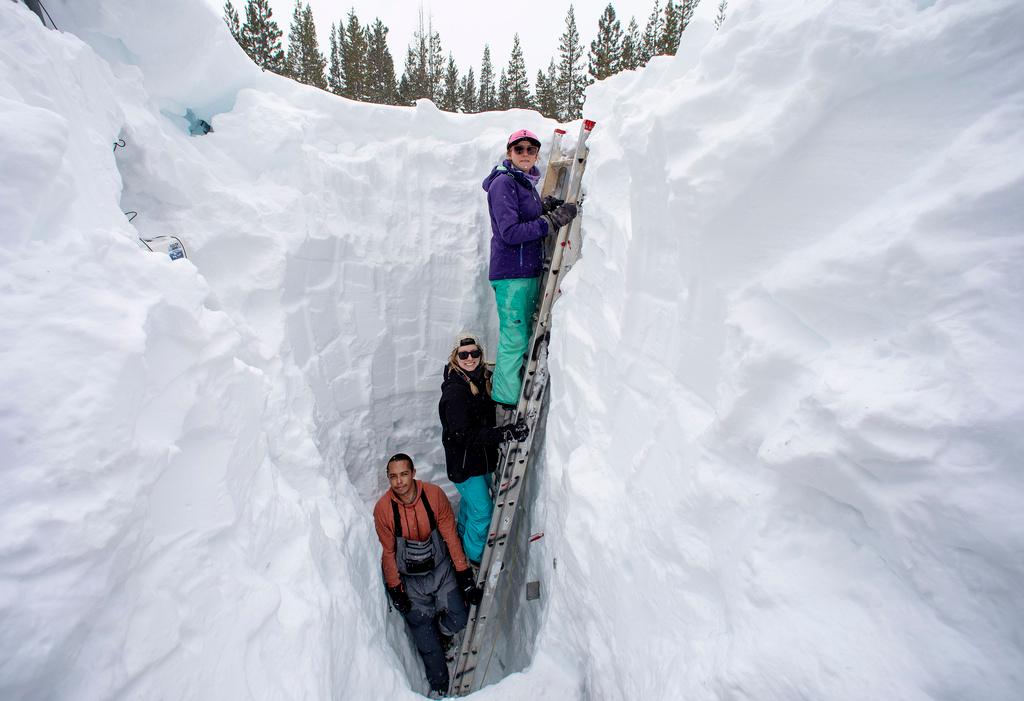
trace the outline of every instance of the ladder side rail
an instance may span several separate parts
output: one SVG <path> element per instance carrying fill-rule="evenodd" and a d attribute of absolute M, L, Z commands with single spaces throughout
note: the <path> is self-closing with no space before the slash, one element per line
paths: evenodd
<path fill-rule="evenodd" d="M 525 498 L 536 475 L 531 469 L 523 478 L 520 497 L 517 501 L 515 518 L 505 544 L 506 554 L 503 558 L 505 569 L 495 590 L 491 613 L 485 624 L 489 634 L 481 637 L 477 657 L 477 664 L 470 686 L 471 691 L 477 691 L 491 681 L 490 676 L 495 669 L 495 663 L 503 670 L 509 649 L 507 645 L 502 649 L 501 644 L 503 637 L 512 630 L 517 601 L 523 595 L 527 574 L 526 568 L 529 531 L 526 527 L 528 503 Z"/>
<path fill-rule="evenodd" d="M 568 237 L 572 223 L 560 227 L 556 237 L 550 267 L 544 279 L 544 290 L 541 296 L 537 322 L 534 331 L 534 337 L 539 333 L 546 333 L 550 325 L 550 312 L 557 288 L 565 242 Z M 582 177 L 585 170 L 589 148 L 586 143 L 591 133 L 595 123 L 589 120 L 584 120 L 576 146 L 571 174 L 568 179 L 565 201 L 569 203 L 576 203 L 581 189 Z M 522 415 L 525 405 L 524 398 L 521 394 L 517 408 L 516 416 Z M 524 373 L 524 386 L 526 376 Z"/>
<path fill-rule="evenodd" d="M 507 445 L 498 469 L 499 486 L 516 478 L 518 471 L 525 469 L 526 460 L 536 427 L 537 412 L 529 409 L 527 405 L 531 394 L 536 394 L 534 387 L 537 379 L 540 357 L 546 354 L 546 330 L 538 322 L 528 347 L 529 355 L 524 374 L 517 413 L 517 417 L 523 417 L 530 431 L 527 439 L 523 442 L 510 441 Z M 499 494 L 496 500 L 487 542 L 481 560 L 481 574 L 488 572 L 494 555 L 491 546 L 494 536 L 502 530 L 501 525 L 505 519 L 504 510 L 506 500 Z M 546 367 L 543 371 L 546 376 Z"/>
<path fill-rule="evenodd" d="M 540 311 L 538 315 L 538 322 L 546 328 L 550 326 L 550 312 L 555 296 L 555 291 L 560 280 L 562 263 L 567 242 L 574 227 L 579 228 L 579 217 L 575 217 L 573 221 L 560 228 L 553 242 L 548 273 L 545 277 L 545 283 L 543 293 L 540 298 Z M 569 190 L 565 201 L 575 203 L 578 199 L 580 183 L 585 166 L 585 164 L 575 169 L 568 182 Z M 584 152 L 581 158 L 585 160 L 588 149 L 583 145 Z"/>
<path fill-rule="evenodd" d="M 541 191 L 543 195 L 549 193 L 567 181 L 563 174 L 567 171 L 565 165 L 565 156 L 562 152 L 561 145 L 566 132 L 560 128 L 556 128 L 552 136 L 545 176 Z M 479 616 L 479 606 L 471 608 L 466 628 L 463 633 L 461 646 L 456 661 L 453 677 L 453 689 L 456 689 L 459 678 L 463 675 L 470 656 L 469 647 L 475 637 L 476 621 Z M 507 457 L 513 446 L 507 446 L 503 452 L 500 466 L 496 473 L 499 489 L 503 481 L 511 477 L 511 470 L 507 469 L 508 462 Z M 482 556 L 479 574 L 485 582 L 489 571 L 491 549 L 485 542 L 485 551 Z M 488 533 L 497 533 L 497 525 L 502 517 L 496 503 Z"/>
<path fill-rule="evenodd" d="M 495 660 L 503 672 L 506 667 L 504 660 L 511 650 L 507 640 L 507 634 L 515 632 L 517 601 L 524 593 L 528 574 L 530 526 L 530 508 L 537 493 L 537 480 L 539 474 L 536 469 L 528 469 L 523 474 L 515 507 L 515 513 L 510 530 L 502 546 L 506 550 L 501 559 L 504 566 L 494 593 L 494 601 L 489 618 L 484 622 L 490 634 L 480 636 L 476 658 L 478 663 L 469 688 L 474 692 L 489 683 L 492 664 Z M 538 397 L 540 415 L 546 416 L 550 398 L 549 385 L 545 380 L 543 390 Z M 538 418 L 539 439 L 544 432 L 544 421 Z M 529 449 L 542 448 L 542 440 L 537 440 Z"/>
<path fill-rule="evenodd" d="M 489 628 L 487 624 L 500 577 L 505 548 L 515 525 L 519 496 L 527 470 L 540 407 L 547 390 L 546 355 L 546 335 L 550 326 L 550 312 L 557 288 L 563 247 L 571 227 L 567 225 L 560 228 L 555 242 L 551 264 L 544 276 L 545 293 L 540 302 L 537 321 L 530 343 L 529 370 L 525 373 L 516 413 L 525 418 L 531 430 L 525 441 L 508 444 L 499 475 L 500 482 L 487 543 L 482 557 L 480 573 L 484 592 L 480 605 L 472 608 L 457 660 L 453 683 L 454 692 L 460 694 L 471 691 L 479 662 L 480 643 Z M 585 119 L 578 139 L 570 176 L 558 183 L 567 185 L 565 201 L 574 203 L 578 198 L 589 149 L 585 144 L 595 123 Z M 534 378 L 541 364 L 545 365 L 542 377 Z M 549 175 L 554 170 L 549 160 Z M 556 134 L 555 143 L 560 143 L 560 136 Z M 556 157 L 554 147 L 550 159 Z"/>
<path fill-rule="evenodd" d="M 568 273 L 579 259 L 581 254 L 582 237 L 581 232 L 581 222 L 580 217 L 576 217 L 570 224 L 570 228 L 569 233 L 563 246 L 563 252 L 561 260 L 559 264 L 559 275 L 563 276 Z M 552 301 L 552 307 L 562 294 L 561 289 L 561 285 L 555 289 Z"/>
<path fill-rule="evenodd" d="M 541 193 L 542 197 L 551 192 L 557 184 L 558 172 L 557 164 L 564 159 L 561 150 L 561 144 L 566 132 L 560 128 L 556 128 L 552 137 L 551 146 L 549 153 L 547 166 L 544 180 L 542 184 Z"/>
<path fill-rule="evenodd" d="M 544 276 L 545 292 L 529 347 L 531 355 L 528 362 L 517 408 L 516 417 L 523 416 L 531 430 L 528 440 L 532 442 L 537 412 L 526 412 L 528 395 L 536 369 L 541 344 L 550 324 L 550 309 L 559 276 L 563 245 L 571 227 L 567 225 L 560 228 L 554 250 L 554 255 L 551 267 Z M 589 150 L 586 143 L 594 125 L 591 121 L 584 121 L 576 147 L 572 172 L 567 182 L 566 202 L 577 200 Z M 518 443 L 508 443 L 499 479 L 506 483 L 519 477 L 516 472 L 525 470 L 528 457 L 528 448 L 524 451 Z M 488 534 L 495 533 L 495 542 L 500 542 L 502 530 L 507 530 L 511 516 L 504 513 L 507 501 L 495 504 L 495 512 L 492 516 L 492 529 Z M 481 561 L 481 572 L 485 586 L 485 597 L 495 554 L 489 537 Z"/>
<path fill-rule="evenodd" d="M 526 415 L 524 399 L 533 375 L 536 371 L 535 361 L 541 340 L 546 332 L 548 324 L 536 323 L 528 347 L 529 358 L 524 368 L 523 384 L 518 401 L 515 417 L 525 417 L 532 434 L 534 428 L 531 424 L 531 417 Z M 498 473 L 500 483 L 514 478 L 514 470 L 520 445 L 511 442 L 506 445 Z M 566 188 L 565 194 L 567 198 L 572 191 L 573 177 L 582 178 L 583 168 L 578 168 L 574 161 L 574 168 L 568 177 L 559 177 L 559 185 Z M 486 544 L 481 560 L 481 575 L 489 570 L 492 554 Z M 549 265 L 542 279 L 544 288 L 553 287 L 552 270 L 557 276 L 557 268 Z M 539 308 L 537 314 L 539 319 L 546 313 L 544 306 L 545 299 L 541 298 L 538 303 Z M 501 521 L 501 516 L 496 513 L 492 516 L 492 533 Z M 556 239 L 554 247 L 554 255 L 558 255 L 561 248 L 560 242 Z M 562 227 L 559 233 L 563 238 L 568 235 L 568 227 Z M 584 142 L 587 131 L 581 130 L 580 141 Z M 581 153 L 580 143 L 575 150 L 577 154 Z M 554 168 L 549 165 L 549 172 Z M 495 512 L 500 506 L 496 504 Z"/>
<path fill-rule="evenodd" d="M 562 140 L 566 132 L 560 128 L 556 128 L 552 137 L 552 147 L 549 153 L 544 182 L 542 186 L 542 195 L 545 190 L 550 191 L 557 187 L 568 187 L 568 178 L 564 176 L 568 170 L 564 165 L 566 160 L 563 156 L 561 149 Z M 514 460 L 509 459 L 510 454 L 515 453 L 517 449 L 516 443 L 508 443 L 502 453 L 496 474 L 499 486 L 502 482 L 512 478 L 512 468 L 515 464 Z M 481 558 L 480 574 L 485 577 L 489 567 L 489 548 L 485 542 L 485 550 Z M 492 520 L 489 534 L 495 531 L 500 518 L 497 507 L 492 514 Z M 537 334 L 533 333 L 527 349 L 533 355 L 537 342 Z M 545 270 L 545 283 L 548 274 Z M 522 397 L 522 388 L 519 396 Z"/>
<path fill-rule="evenodd" d="M 558 167 L 555 185 L 550 190 L 542 191 L 542 198 L 548 195 L 564 198 L 567 189 L 571 168 L 571 161 L 566 160 Z M 547 236 L 544 240 L 544 248 L 543 267 L 544 275 L 542 289 L 546 284 L 547 274 L 551 269 L 552 259 L 557 242 L 557 236 Z M 535 313 L 539 316 L 542 301 L 539 297 Z"/>
<path fill-rule="evenodd" d="M 561 148 L 562 140 L 566 132 L 558 127 L 552 138 L 552 146 L 542 191 L 557 188 L 564 188 L 568 190 L 571 186 L 571 175 L 566 167 Z M 519 451 L 519 444 L 510 442 L 505 446 L 497 472 L 499 484 L 512 479 L 516 462 L 513 455 Z M 491 559 L 489 546 L 485 542 L 485 550 L 481 558 L 480 574 L 486 578 Z M 532 359 L 536 357 L 539 336 L 536 324 L 527 349 Z M 501 519 L 496 498 L 496 502 L 489 534 L 494 532 Z M 524 374 L 524 380 L 517 403 L 517 409 L 522 403 L 527 375 L 530 371 L 528 362 Z M 550 272 L 548 267 L 543 278 L 546 287 Z M 531 435 L 534 428 L 528 424 Z M 580 139 L 584 139 L 582 129 Z M 523 415 L 517 411 L 516 417 Z M 576 152 L 580 151 L 577 144 Z"/>
<path fill-rule="evenodd" d="M 463 694 L 473 690 L 474 680 L 482 662 L 482 651 L 488 634 L 492 628 L 491 623 L 496 615 L 494 606 L 502 591 L 501 584 L 505 581 L 501 576 L 504 566 L 508 564 L 505 559 L 505 553 L 518 525 L 517 514 L 524 506 L 520 499 L 528 473 L 526 469 L 532 443 L 529 436 L 524 442 L 524 453 L 518 464 L 522 469 L 516 470 L 513 478 L 499 498 L 503 499 L 505 513 L 497 530 L 493 530 L 489 535 L 487 548 L 492 552 L 490 571 L 481 583 L 484 587 L 484 595 L 479 605 L 469 613 L 474 622 L 473 633 L 467 633 L 459 653 L 457 675 L 453 680 L 453 692 Z M 536 401 L 543 402 L 547 395 L 547 384 L 545 380 L 543 387 L 538 387 L 539 394 Z"/>
<path fill-rule="evenodd" d="M 475 672 L 481 663 L 480 651 L 490 628 L 494 600 L 498 593 L 505 559 L 505 552 L 516 524 L 518 512 L 521 505 L 520 495 L 525 484 L 533 443 L 534 431 L 520 444 L 514 458 L 514 469 L 509 472 L 511 476 L 499 489 L 495 511 L 501 510 L 501 516 L 492 517 L 492 526 L 496 526 L 489 533 L 485 554 L 489 556 L 487 569 L 481 568 L 481 572 L 487 572 L 481 583 L 484 587 L 484 594 L 480 604 L 470 615 L 474 623 L 473 630 L 464 637 L 459 660 L 462 671 L 456 691 L 463 692 L 471 690 Z M 537 407 L 534 424 L 547 395 L 547 374 L 545 369 L 540 375 L 530 398 L 531 411 Z M 547 358 L 545 342 L 538 359 L 546 369 Z"/>

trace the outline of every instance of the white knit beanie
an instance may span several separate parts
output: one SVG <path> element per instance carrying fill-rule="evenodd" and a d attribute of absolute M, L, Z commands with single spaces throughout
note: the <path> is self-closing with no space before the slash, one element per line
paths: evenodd
<path fill-rule="evenodd" d="M 468 345 L 477 345 L 482 352 L 481 360 L 486 359 L 486 350 L 484 345 L 480 340 L 480 336 L 474 332 L 470 331 L 462 331 L 456 335 L 453 346 L 453 349 L 457 351 L 461 346 Z"/>

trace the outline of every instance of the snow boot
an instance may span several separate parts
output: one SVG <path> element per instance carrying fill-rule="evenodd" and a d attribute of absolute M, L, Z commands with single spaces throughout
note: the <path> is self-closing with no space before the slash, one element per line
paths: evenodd
<path fill-rule="evenodd" d="M 440 632 L 440 642 L 445 655 L 446 661 L 451 662 L 455 658 L 454 644 L 454 636 L 450 636 Z"/>

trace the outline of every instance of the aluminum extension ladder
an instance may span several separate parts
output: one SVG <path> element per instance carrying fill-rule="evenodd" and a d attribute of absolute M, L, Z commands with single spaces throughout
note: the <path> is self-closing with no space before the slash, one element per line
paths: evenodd
<path fill-rule="evenodd" d="M 523 383 L 514 418 L 523 418 L 531 431 L 523 442 L 508 442 L 499 465 L 494 509 L 477 583 L 484 588 L 480 604 L 470 609 L 468 621 L 455 662 L 449 694 L 461 696 L 478 689 L 484 681 L 499 630 L 493 625 L 501 612 L 495 608 L 503 587 L 510 586 L 509 577 L 503 577 L 508 543 L 514 539 L 518 514 L 527 506 L 519 502 L 528 473 L 533 444 L 548 389 L 547 352 L 553 304 L 559 294 L 559 282 L 566 269 L 564 263 L 566 249 L 579 239 L 581 216 L 577 216 L 573 221 L 559 229 L 551 247 L 543 280 L 543 292 L 539 298 L 534 329 L 528 346 Z M 584 120 L 572 155 L 562 154 L 561 145 L 565 132 L 558 128 L 554 135 L 541 195 L 553 195 L 568 202 L 577 203 L 589 152 L 587 141 L 595 125 L 592 120 Z"/>

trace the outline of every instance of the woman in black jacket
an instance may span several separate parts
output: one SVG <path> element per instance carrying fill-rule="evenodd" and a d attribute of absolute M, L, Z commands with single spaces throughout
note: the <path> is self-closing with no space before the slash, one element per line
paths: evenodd
<path fill-rule="evenodd" d="M 482 346 L 478 343 L 475 334 L 461 333 L 457 338 L 445 369 L 439 410 L 448 476 L 460 493 L 460 502 L 457 526 L 468 560 L 479 565 L 485 544 L 493 507 L 489 487 L 491 474 L 497 467 L 499 445 L 506 440 L 524 440 L 528 433 L 525 424 L 495 426 L 495 403 L 491 396 L 491 372 L 485 365 Z"/>

